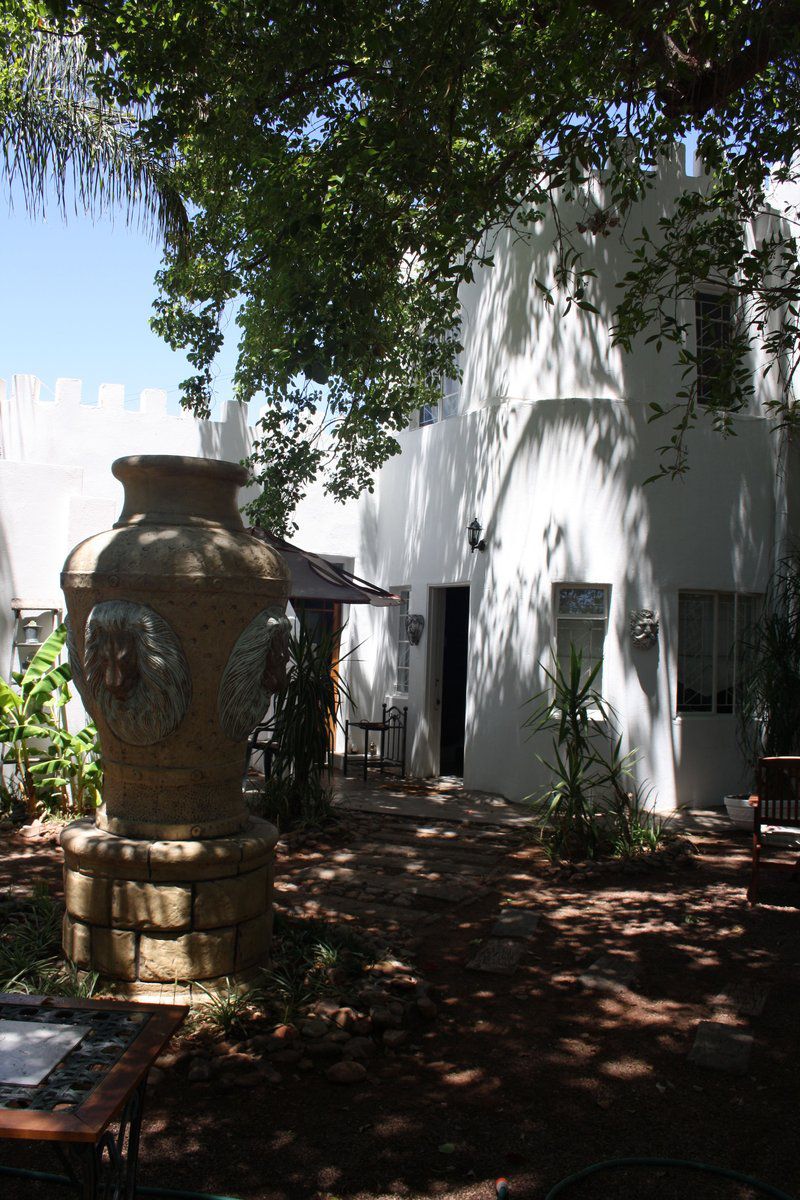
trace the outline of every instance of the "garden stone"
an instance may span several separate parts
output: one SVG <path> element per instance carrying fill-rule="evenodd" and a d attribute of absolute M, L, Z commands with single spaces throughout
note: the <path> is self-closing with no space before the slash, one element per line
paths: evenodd
<path fill-rule="evenodd" d="M 366 1058 L 373 1057 L 376 1053 L 376 1046 L 371 1038 L 361 1037 L 353 1037 L 343 1049 L 343 1056 L 348 1059 L 355 1058 Z"/>
<path fill-rule="evenodd" d="M 265 1082 L 271 1085 L 279 1085 L 282 1081 L 282 1077 L 280 1073 L 267 1066 L 262 1067 L 260 1072 L 261 1076 Z"/>
<path fill-rule="evenodd" d="M 326 1076 L 328 1080 L 335 1083 L 348 1085 L 364 1081 L 367 1077 L 366 1068 L 360 1063 L 353 1060 L 347 1060 L 335 1064 L 326 1071 Z"/>
<path fill-rule="evenodd" d="M 328 1031 L 329 1026 L 325 1021 L 318 1019 L 312 1018 L 303 1021 L 300 1026 L 300 1031 L 302 1036 L 307 1039 L 317 1039 L 323 1037 Z"/>
<path fill-rule="evenodd" d="M 580 983 L 587 988 L 614 992 L 627 991 L 635 980 L 638 970 L 638 963 L 636 958 L 613 952 L 609 952 L 598 959 L 580 976 Z"/>
<path fill-rule="evenodd" d="M 405 1030 L 397 1029 L 387 1029 L 383 1035 L 383 1043 L 390 1049 L 396 1049 L 405 1043 L 409 1037 Z"/>
<path fill-rule="evenodd" d="M 418 1013 L 426 1020 L 434 1020 L 438 1014 L 438 1007 L 430 997 L 426 995 L 422 995 L 415 1001 L 415 1007 Z"/>
<path fill-rule="evenodd" d="M 390 1028 L 399 1028 L 402 1023 L 402 1015 L 391 1011 L 389 1007 L 378 1006 L 371 1009 L 370 1014 L 372 1025 L 375 1030 L 380 1030 Z"/>
<path fill-rule="evenodd" d="M 745 1074 L 748 1067 L 754 1038 L 737 1027 L 712 1021 L 702 1021 L 698 1026 L 694 1043 L 688 1056 L 689 1060 L 697 1065 L 734 1074 Z"/>
<path fill-rule="evenodd" d="M 193 1059 L 188 1074 L 188 1081 L 192 1083 L 209 1081 L 211 1075 L 211 1070 L 210 1063 L 204 1059 Z"/>
<path fill-rule="evenodd" d="M 270 1055 L 270 1061 L 274 1063 L 276 1062 L 288 1066 L 295 1065 L 299 1063 L 303 1057 L 303 1050 L 288 1048 L 276 1051 Z"/>
<path fill-rule="evenodd" d="M 342 1053 L 342 1047 L 341 1045 L 326 1038 L 318 1040 L 310 1041 L 305 1048 L 306 1055 L 313 1059 L 327 1059 L 332 1060 L 341 1057 Z"/>
<path fill-rule="evenodd" d="M 501 913 L 491 931 L 490 936 L 495 937 L 518 938 L 527 938 L 535 932 L 541 919 L 541 914 L 532 910 L 513 908 L 508 908 Z"/>
<path fill-rule="evenodd" d="M 473 957 L 467 964 L 467 969 L 487 973 L 506 975 L 514 974 L 521 958 L 524 948 L 516 939 L 492 937 L 481 945 Z"/>
<path fill-rule="evenodd" d="M 349 1029 L 358 1021 L 359 1016 L 353 1008 L 346 1006 L 337 1009 L 334 1016 L 334 1022 L 341 1030 Z"/>
<path fill-rule="evenodd" d="M 340 1044 L 344 1044 L 351 1040 L 351 1035 L 347 1030 L 337 1028 L 334 1031 L 327 1035 L 327 1040 Z"/>

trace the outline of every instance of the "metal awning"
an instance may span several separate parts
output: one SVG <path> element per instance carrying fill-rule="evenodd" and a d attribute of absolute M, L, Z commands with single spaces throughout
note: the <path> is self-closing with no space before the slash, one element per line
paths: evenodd
<path fill-rule="evenodd" d="M 400 604 L 400 597 L 350 573 L 343 566 L 300 548 L 261 528 L 252 527 L 247 531 L 277 550 L 285 560 L 292 577 L 291 599 L 337 601 L 344 604 L 369 604 L 380 608 Z"/>

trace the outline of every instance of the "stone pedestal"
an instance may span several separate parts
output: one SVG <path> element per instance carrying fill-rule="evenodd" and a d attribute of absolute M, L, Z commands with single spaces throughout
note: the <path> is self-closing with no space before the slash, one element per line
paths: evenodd
<path fill-rule="evenodd" d="M 91 969 L 115 980 L 117 992 L 129 996 L 205 998 L 205 991 L 246 983 L 253 972 L 267 961 L 272 929 L 272 892 L 276 830 L 270 823 L 252 818 L 241 834 L 211 840 L 151 841 L 110 835 L 88 819 L 71 824 L 61 836 L 65 857 L 65 898 L 64 945 L 67 956 L 81 969 Z"/>

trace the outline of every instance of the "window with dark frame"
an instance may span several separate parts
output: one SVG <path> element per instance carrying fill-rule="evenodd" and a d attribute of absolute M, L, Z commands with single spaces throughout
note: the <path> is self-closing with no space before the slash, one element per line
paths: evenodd
<path fill-rule="evenodd" d="M 761 601 L 761 596 L 749 594 L 702 592 L 680 592 L 679 598 L 677 673 L 677 712 L 682 713 L 706 713 L 731 714 L 735 711 L 737 680 L 742 639 L 756 619 Z"/>
<path fill-rule="evenodd" d="M 730 398 L 726 399 L 723 384 L 727 372 L 723 365 L 725 356 L 731 345 L 733 332 L 733 300 L 729 294 L 698 290 L 695 295 L 695 315 L 697 370 L 697 403 L 704 405 L 724 406 L 730 403 Z"/>

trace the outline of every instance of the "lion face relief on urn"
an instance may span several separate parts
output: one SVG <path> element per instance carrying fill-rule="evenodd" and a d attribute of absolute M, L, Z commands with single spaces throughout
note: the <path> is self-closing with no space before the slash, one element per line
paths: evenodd
<path fill-rule="evenodd" d="M 166 621 L 150 607 L 122 600 L 101 602 L 91 609 L 86 624 L 83 661 L 76 667 L 73 657 L 73 673 L 86 706 L 95 721 L 103 720 L 121 741 L 131 745 L 144 746 L 159 742 L 179 727 L 192 699 L 192 683 L 188 664 L 179 639 Z"/>

